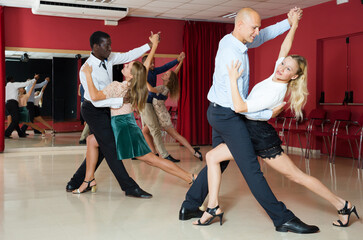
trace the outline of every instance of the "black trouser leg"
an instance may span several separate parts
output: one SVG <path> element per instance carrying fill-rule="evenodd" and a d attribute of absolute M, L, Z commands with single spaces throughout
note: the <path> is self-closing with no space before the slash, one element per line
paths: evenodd
<path fill-rule="evenodd" d="M 105 158 L 111 170 L 115 176 L 120 185 L 122 190 L 126 191 L 129 189 L 133 189 L 138 187 L 137 183 L 129 176 L 126 170 L 122 161 L 117 159 L 117 155 L 115 141 L 111 125 L 110 116 L 110 112 L 109 108 L 97 108 L 92 105 L 92 103 L 85 101 L 82 105 L 82 113 L 84 118 L 88 124 L 91 131 L 94 134 L 99 145 L 99 161 L 97 167 L 102 160 L 102 154 Z M 81 184 L 84 179 L 85 173 L 85 162 L 83 162 L 81 166 L 74 175 L 71 180 L 70 183 L 72 186 L 77 187 Z"/>
<path fill-rule="evenodd" d="M 207 111 L 208 121 L 214 130 L 213 141 L 222 139 L 227 145 L 233 156 L 251 191 L 256 199 L 265 210 L 272 220 L 275 226 L 279 226 L 293 218 L 294 214 L 281 202 L 276 199 L 261 171 L 259 163 L 255 154 L 251 140 L 243 118 L 241 115 L 234 113 L 231 109 L 215 106 L 211 104 Z M 200 179 L 199 185 L 199 189 L 202 189 L 202 195 L 200 192 L 195 192 L 196 196 L 194 199 L 198 199 L 199 202 L 203 193 L 208 192 L 207 175 L 206 173 L 201 176 L 205 179 Z M 188 196 L 189 200 L 192 196 Z M 206 171 L 206 168 L 202 170 Z M 197 179 L 200 177 L 199 174 Z"/>
<path fill-rule="evenodd" d="M 19 127 L 19 118 L 20 120 L 19 112 L 18 101 L 14 100 L 8 100 L 6 104 L 6 108 L 10 115 L 11 115 L 12 119 L 11 123 L 8 127 L 5 132 L 5 136 L 9 137 L 15 129 L 17 131 L 19 136 L 22 136 L 23 134 Z"/>

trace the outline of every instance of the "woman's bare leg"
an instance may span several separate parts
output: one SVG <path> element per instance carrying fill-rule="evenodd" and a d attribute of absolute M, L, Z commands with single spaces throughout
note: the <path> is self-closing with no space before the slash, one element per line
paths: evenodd
<path fill-rule="evenodd" d="M 37 130 L 41 132 L 43 137 L 44 133 L 45 135 L 45 130 L 37 125 L 31 122 L 27 122 L 29 123 L 23 123 L 31 127 L 32 128 Z"/>
<path fill-rule="evenodd" d="M 149 165 L 156 167 L 157 167 L 168 173 L 178 177 L 182 179 L 188 183 L 192 183 L 193 181 L 193 177 L 194 179 L 196 178 L 196 174 L 189 173 L 187 172 L 183 169 L 178 166 L 174 163 L 168 160 L 159 157 L 152 153 L 148 153 L 148 154 L 142 156 L 136 157 L 138 159 L 143 161 Z"/>
<path fill-rule="evenodd" d="M 49 128 L 47 129 L 53 130 L 53 128 L 40 116 L 36 117 L 34 117 L 34 121 L 35 120 L 41 123 L 47 127 Z"/>
<path fill-rule="evenodd" d="M 264 159 L 265 162 L 271 167 L 282 174 L 289 179 L 305 187 L 328 201 L 338 210 L 343 208 L 346 201 L 337 196 L 332 192 L 316 178 L 306 174 L 299 169 L 291 160 L 287 154 L 283 154 L 273 159 Z M 338 215 L 343 224 L 347 223 L 347 215 Z M 352 203 L 348 202 L 348 208 L 352 208 Z M 337 222 L 334 223 L 338 224 Z"/>
<path fill-rule="evenodd" d="M 87 137 L 87 142 L 86 163 L 86 172 L 84 181 L 90 181 L 94 179 L 94 175 L 96 166 L 97 164 L 99 151 L 99 147 L 98 143 L 93 134 Z M 83 182 L 79 188 L 79 192 L 83 191 L 87 188 L 88 184 L 84 182 Z M 95 180 L 90 183 L 90 187 L 96 185 L 96 181 Z M 76 192 L 78 190 L 76 190 L 72 192 Z"/>
<path fill-rule="evenodd" d="M 195 151 L 188 141 L 181 135 L 177 132 L 175 128 L 171 127 L 170 127 L 166 129 L 167 133 L 188 149 L 194 156 L 195 152 Z"/>
<path fill-rule="evenodd" d="M 222 143 L 210 151 L 206 155 L 206 160 L 208 168 L 208 187 L 209 193 L 208 208 L 213 208 L 219 205 L 219 200 L 218 200 L 221 181 L 221 172 L 220 163 L 227 160 L 233 160 L 233 157 L 228 148 L 226 144 Z M 204 212 L 203 216 L 199 219 L 201 223 L 204 223 L 212 217 L 208 212 Z M 219 214 L 223 212 L 220 207 L 215 214 Z M 198 220 L 193 222 L 193 224 L 198 224 Z"/>
<path fill-rule="evenodd" d="M 148 125 L 145 125 L 142 130 L 143 135 L 152 152 L 155 154 L 157 153 L 154 143 L 153 138 L 148 127 L 146 126 Z"/>

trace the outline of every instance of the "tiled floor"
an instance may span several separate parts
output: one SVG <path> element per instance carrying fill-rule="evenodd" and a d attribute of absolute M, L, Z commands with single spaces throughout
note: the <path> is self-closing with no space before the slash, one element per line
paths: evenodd
<path fill-rule="evenodd" d="M 25 239 L 50 240 L 85 239 L 89 240 L 96 239 L 159 239 L 287 239 L 361 239 L 363 232 L 363 224 L 353 216 L 350 228 L 335 228 L 330 223 L 337 218 L 336 210 L 327 202 L 303 187 L 289 181 L 261 162 L 262 170 L 278 199 L 284 202 L 299 218 L 308 223 L 318 225 L 321 231 L 317 234 L 303 235 L 276 232 L 270 219 L 252 196 L 236 165 L 232 163 L 223 175 L 223 182 L 221 188 L 221 206 L 225 212 L 225 219 L 222 226 L 216 223 L 205 227 L 192 226 L 192 221 L 178 221 L 178 212 L 188 187 L 182 180 L 151 167 L 140 161 L 125 160 L 125 165 L 129 173 L 143 189 L 153 194 L 153 198 L 148 200 L 125 197 L 105 162 L 101 165 L 96 174 L 98 190 L 95 194 L 87 193 L 79 195 L 74 195 L 65 191 L 65 185 L 85 156 L 85 146 L 78 146 L 79 133 L 66 134 L 62 133 L 53 138 L 48 135 L 45 139 L 31 135 L 26 139 L 6 139 L 6 152 L 0 155 L 0 239 L 9 240 Z M 297 155 L 292 155 L 293 161 L 304 171 L 318 178 L 330 189 L 339 195 L 355 204 L 359 212 L 363 217 L 363 174 L 357 170 L 352 159 L 337 158 L 335 166 L 330 165 L 325 156 L 307 161 Z M 166 147 L 174 157 L 182 160 L 178 165 L 188 171 L 197 172 L 206 164 L 194 158 L 184 147 L 171 143 Z M 202 151 L 204 155 L 209 150 L 210 146 L 203 146 Z"/>

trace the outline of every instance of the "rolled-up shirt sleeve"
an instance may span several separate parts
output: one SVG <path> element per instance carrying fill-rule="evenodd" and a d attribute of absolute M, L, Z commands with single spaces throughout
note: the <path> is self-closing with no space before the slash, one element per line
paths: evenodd
<path fill-rule="evenodd" d="M 110 62 L 112 59 L 112 63 L 113 65 L 120 64 L 130 62 L 140 57 L 146 52 L 149 50 L 150 50 L 150 48 L 148 44 L 144 44 L 143 46 L 136 48 L 125 53 L 112 53 L 112 58 L 110 58 Z"/>

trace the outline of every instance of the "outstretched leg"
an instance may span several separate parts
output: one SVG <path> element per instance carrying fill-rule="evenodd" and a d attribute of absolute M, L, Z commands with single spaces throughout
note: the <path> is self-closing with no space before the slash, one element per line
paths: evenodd
<path fill-rule="evenodd" d="M 45 130 L 37 125 L 31 122 L 23 123 L 26 125 L 30 126 L 30 127 L 39 131 L 42 133 L 42 137 L 45 137 Z"/>
<path fill-rule="evenodd" d="M 156 155 L 152 153 L 145 154 L 147 155 L 136 157 L 136 158 L 143 161 L 148 164 L 152 166 L 157 167 L 168 173 L 178 177 L 190 184 L 193 183 L 193 182 L 196 177 L 196 175 L 187 172 L 183 169 L 178 166 L 174 163 L 170 161 L 157 156 Z"/>
<path fill-rule="evenodd" d="M 199 153 L 195 151 L 195 150 L 185 138 L 177 132 L 175 128 L 171 127 L 170 127 L 166 129 L 167 133 L 179 142 L 189 150 L 194 156 L 198 158 L 200 157 Z"/>
<path fill-rule="evenodd" d="M 38 117 L 34 117 L 34 120 L 39 122 L 46 126 L 48 129 L 53 130 L 53 128 L 40 116 L 36 116 Z"/>
<path fill-rule="evenodd" d="M 271 167 L 292 181 L 297 183 L 305 187 L 328 201 L 338 210 L 343 208 L 346 201 L 339 197 L 332 192 L 316 178 L 306 174 L 297 167 L 291 160 L 287 154 L 283 154 L 273 159 L 264 159 L 265 162 Z M 347 215 L 338 215 L 343 224 L 347 223 Z M 352 204 L 348 201 L 348 208 L 352 208 Z M 338 224 L 337 222 L 334 223 Z"/>

